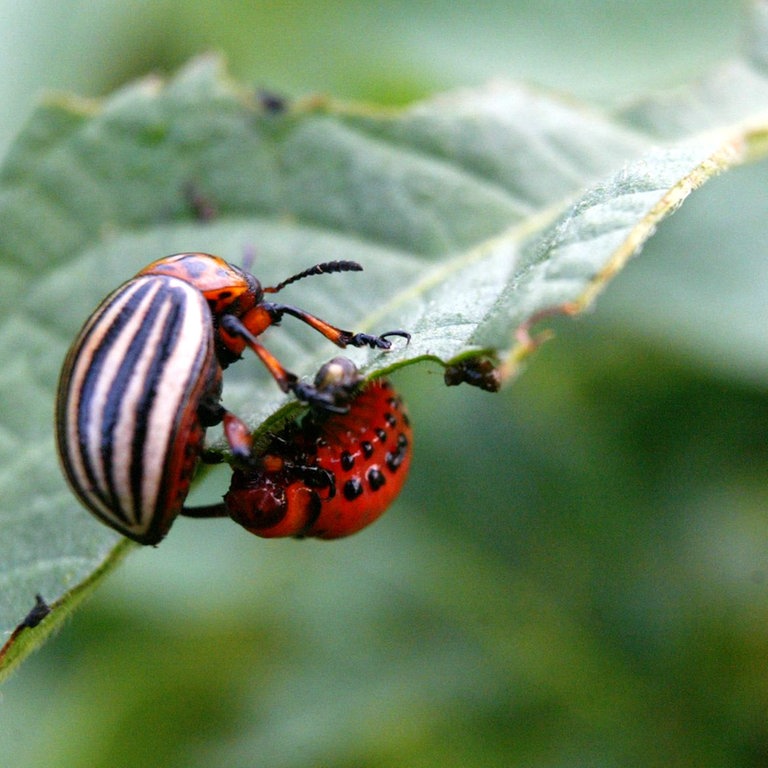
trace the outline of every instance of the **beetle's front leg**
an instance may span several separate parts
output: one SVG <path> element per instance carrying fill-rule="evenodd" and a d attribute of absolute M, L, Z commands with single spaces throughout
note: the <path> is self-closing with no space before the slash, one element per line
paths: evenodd
<path fill-rule="evenodd" d="M 386 339 L 391 336 L 397 336 L 406 339 L 406 343 L 410 342 L 411 335 L 405 331 L 399 330 L 393 330 L 377 336 L 362 333 L 354 334 L 349 334 L 349 337 L 343 346 L 350 345 L 356 347 L 368 346 L 372 348 L 384 349 L 387 350 L 391 348 L 391 342 Z"/>
<path fill-rule="evenodd" d="M 256 337 L 243 322 L 242 320 L 233 315 L 224 315 L 221 320 L 221 325 L 229 335 L 242 338 L 245 343 L 259 358 L 273 377 L 283 392 L 293 391 L 298 379 L 296 375 L 286 370 L 278 360 L 264 346 L 260 344 Z"/>
<path fill-rule="evenodd" d="M 240 319 L 233 315 L 225 315 L 221 322 L 226 331 L 231 335 L 240 337 L 251 350 L 255 352 L 273 377 L 283 392 L 291 392 L 301 401 L 316 407 L 334 412 L 345 413 L 347 408 L 339 408 L 330 394 L 320 391 L 315 385 L 300 381 L 296 375 L 286 370 L 282 365 L 257 339 L 248 329 Z M 227 427 L 226 416 L 221 414 L 225 421 L 225 432 Z"/>
<path fill-rule="evenodd" d="M 356 333 L 338 328 L 319 318 L 301 309 L 292 306 L 268 302 L 264 302 L 259 306 L 267 312 L 272 319 L 273 324 L 279 323 L 285 313 L 293 316 L 316 330 L 336 345 L 342 348 L 349 346 L 360 347 L 367 346 L 380 349 L 391 349 L 391 343 L 387 338 L 391 336 L 398 336 L 410 341 L 410 334 L 401 330 L 390 331 L 378 336 L 362 333 Z"/>

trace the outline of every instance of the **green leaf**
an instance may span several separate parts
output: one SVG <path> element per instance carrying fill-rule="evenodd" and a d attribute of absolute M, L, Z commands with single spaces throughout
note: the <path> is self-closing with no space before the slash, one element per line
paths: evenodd
<path fill-rule="evenodd" d="M 0 346 L 5 364 L 0 380 L 3 403 L 0 485 L 0 631 L 13 639 L 0 655 L 0 675 L 23 657 L 115 565 L 126 549 L 112 532 L 94 523 L 67 490 L 56 465 L 51 422 L 56 379 L 68 343 L 100 298 L 151 260 L 177 251 L 209 251 L 239 263 L 252 248 L 255 274 L 268 285 L 320 260 L 354 259 L 366 266 L 364 274 L 320 277 L 286 290 L 286 298 L 344 327 L 378 332 L 405 327 L 414 338 L 388 354 L 356 351 L 353 355 L 372 374 L 426 359 L 448 364 L 483 353 L 498 361 L 505 380 L 538 344 L 531 325 L 550 314 L 580 312 L 690 192 L 717 172 L 766 153 L 765 5 L 756 8 L 755 38 L 743 61 L 712 76 L 731 80 L 730 88 L 692 86 L 666 99 L 648 100 L 615 117 L 511 82 L 446 95 L 395 113 L 313 98 L 278 109 L 225 79 L 216 60 L 198 59 L 168 83 L 148 78 L 97 104 L 63 97 L 38 108 L 0 167 Z M 225 404 L 257 425 L 286 402 L 255 360 L 245 360 L 226 372 Z M 264 340 L 290 369 L 307 376 L 334 352 L 324 340 L 288 321 Z M 31 609 L 38 593 L 54 608 L 41 624 L 12 633 Z"/>

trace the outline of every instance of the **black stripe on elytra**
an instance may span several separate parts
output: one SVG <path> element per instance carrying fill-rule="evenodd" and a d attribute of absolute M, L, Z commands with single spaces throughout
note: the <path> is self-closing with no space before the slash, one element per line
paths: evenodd
<path fill-rule="evenodd" d="M 92 416 L 95 387 L 105 374 L 104 369 L 105 360 L 116 340 L 124 331 L 126 325 L 131 321 L 138 305 L 151 286 L 149 282 L 138 287 L 110 324 L 105 330 L 97 319 L 79 345 L 79 350 L 83 349 L 91 337 L 96 333 L 101 334 L 101 339 L 94 350 L 90 365 L 84 377 L 77 399 L 77 425 L 78 447 L 85 475 L 85 483 L 78 477 L 78 486 L 94 489 L 94 495 L 105 505 L 109 507 L 109 501 L 103 489 L 97 485 L 94 465 L 96 458 L 90 454 L 87 442 L 87 437 Z M 102 308 L 101 316 L 108 311 L 115 302 L 122 297 L 124 291 L 118 291 L 110 302 Z M 73 371 L 77 361 L 73 361 Z"/>
<path fill-rule="evenodd" d="M 111 381 L 104 408 L 101 430 L 102 459 L 109 497 L 108 507 L 122 520 L 129 521 L 128 510 L 120 507 L 114 476 L 115 459 L 122 462 L 127 461 L 128 457 L 115 457 L 115 431 L 122 425 L 125 429 L 125 420 L 139 416 L 138 410 L 132 414 L 121 414 L 126 389 L 135 372 L 139 359 L 147 353 L 147 341 L 157 321 L 157 317 L 165 301 L 160 289 L 152 297 L 144 312 L 117 371 Z M 132 445 L 135 449 L 136 439 L 134 423 L 133 436 Z"/>
<path fill-rule="evenodd" d="M 179 341 L 189 299 L 188 293 L 177 288 L 172 287 L 159 294 L 164 302 L 170 302 L 170 307 L 160 336 L 153 350 L 153 355 L 137 405 L 135 424 L 130 461 L 130 482 L 134 508 L 141 508 L 141 500 L 144 472 L 144 448 L 147 437 L 149 418 L 155 407 L 164 408 L 170 405 L 161 402 L 155 405 L 160 381 L 167 363 Z M 164 436 L 152 436 L 152 440 L 162 437 L 173 439 L 174 434 Z M 164 459 L 171 447 L 166 445 Z M 183 390 L 187 391 L 188 380 Z M 152 519 L 146 522 L 151 525 Z M 155 510 L 151 510 L 152 518 Z M 163 491 L 162 484 L 159 490 Z"/>

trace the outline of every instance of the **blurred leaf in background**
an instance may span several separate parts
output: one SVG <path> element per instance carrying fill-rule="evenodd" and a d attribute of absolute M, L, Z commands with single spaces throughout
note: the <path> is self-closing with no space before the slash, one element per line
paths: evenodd
<path fill-rule="evenodd" d="M 460 85 L 480 84 L 499 76 L 531 81 L 583 97 L 614 101 L 647 86 L 674 86 L 695 76 L 714 61 L 736 50 L 744 5 L 741 0 L 683 0 L 672 5 L 659 2 L 628 3 L 615 0 L 457 3 L 443 0 L 414 4 L 403 0 L 379 2 L 246 2 L 242 0 L 130 0 L 95 4 L 81 0 L 59 3 L 42 1 L 22 8 L 5 0 L 0 5 L 0 63 L 5 74 L 2 84 L 5 109 L 0 117 L 0 137 L 7 143 L 43 90 L 63 89 L 89 96 L 104 95 L 123 83 L 153 71 L 170 72 L 204 51 L 222 51 L 235 78 L 294 95 L 325 91 L 342 98 L 389 103 L 402 102 Z"/>
<path fill-rule="evenodd" d="M 518 382 L 500 395 L 442 388 L 442 372 L 421 367 L 398 376 L 420 431 L 413 477 L 401 501 L 371 530 L 339 543 L 259 542 L 222 523 L 182 522 L 161 549 L 137 552 L 84 611 L 4 686 L 0 703 L 0 756 L 7 765 L 108 766 L 423 766 L 556 765 L 763 766 L 768 760 L 768 632 L 766 319 L 765 162 L 713 181 L 668 222 L 585 320 L 556 323 L 557 339 L 544 347 Z M 522 77 L 609 102 L 643 85 L 673 85 L 735 50 L 741 3 L 376 3 L 165 3 L 43 5 L 0 12 L 6 111 L 2 131 L 10 137 L 40 87 L 55 86 L 95 96 L 149 69 L 169 70 L 203 49 L 223 49 L 237 77 L 295 94 L 326 90 L 341 96 L 392 102 L 496 76 Z"/>

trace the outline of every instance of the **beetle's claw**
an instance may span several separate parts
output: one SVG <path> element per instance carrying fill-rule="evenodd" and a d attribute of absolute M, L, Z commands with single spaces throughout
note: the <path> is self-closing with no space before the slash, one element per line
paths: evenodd
<path fill-rule="evenodd" d="M 405 331 L 399 330 L 393 330 L 377 336 L 363 333 L 359 333 L 352 336 L 347 343 L 353 346 L 358 347 L 368 346 L 375 349 L 380 349 L 389 350 L 391 347 L 391 343 L 387 338 L 391 336 L 398 336 L 406 339 L 407 343 L 410 341 L 411 335 Z"/>

